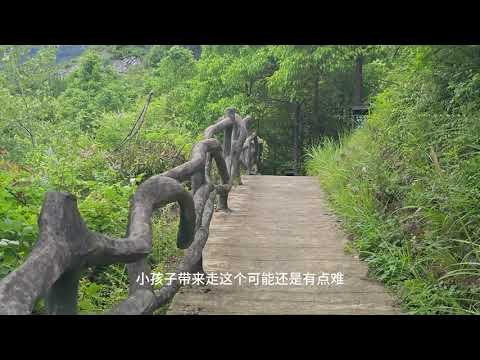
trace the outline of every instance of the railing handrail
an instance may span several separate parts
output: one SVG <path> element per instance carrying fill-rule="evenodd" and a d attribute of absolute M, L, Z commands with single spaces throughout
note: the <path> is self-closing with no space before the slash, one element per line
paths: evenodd
<path fill-rule="evenodd" d="M 217 195 L 219 199 L 217 209 L 228 210 L 228 194 L 235 180 L 240 181 L 240 164 L 244 166 L 249 174 L 257 173 L 261 158 L 261 139 L 254 133 L 248 136 L 248 127 L 251 121 L 250 116 L 243 119 L 231 107 L 217 122 L 206 129 L 203 140 L 195 144 L 189 161 L 159 175 L 153 176 L 140 184 L 131 200 L 126 238 L 116 239 L 88 230 L 78 210 L 76 199 L 73 195 L 61 192 L 47 192 L 39 217 L 39 238 L 30 255 L 22 265 L 0 281 L 0 314 L 30 314 L 38 298 L 45 298 L 48 314 L 77 314 L 78 285 L 82 270 L 89 266 L 127 263 L 129 283 L 129 296 L 109 312 L 109 314 L 150 314 L 173 298 L 182 284 L 176 279 L 156 291 L 150 283 L 139 284 L 136 280 L 142 273 L 150 274 L 150 268 L 146 260 L 152 249 L 152 234 L 151 219 L 154 210 L 172 202 L 178 202 L 180 209 L 180 220 L 177 238 L 177 247 L 187 249 L 175 272 L 203 272 L 202 251 L 207 241 Z M 215 162 L 221 179 L 221 184 L 215 184 L 210 175 L 212 157 Z M 221 131 L 225 132 L 223 146 L 214 136 Z M 191 180 L 191 192 L 187 191 L 181 183 L 187 180 Z"/>

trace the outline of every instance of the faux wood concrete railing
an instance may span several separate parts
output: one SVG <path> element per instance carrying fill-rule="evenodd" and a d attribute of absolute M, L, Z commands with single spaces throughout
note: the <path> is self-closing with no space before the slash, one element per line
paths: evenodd
<path fill-rule="evenodd" d="M 152 229 L 151 220 L 154 210 L 173 202 L 178 202 L 180 209 L 180 220 L 177 239 L 177 247 L 188 250 L 176 269 L 177 273 L 202 271 L 202 251 L 209 236 L 209 227 L 218 194 L 217 209 L 228 210 L 228 193 L 235 182 L 240 183 L 240 165 L 244 164 L 249 174 L 258 171 L 261 152 L 261 142 L 256 134 L 248 135 L 248 127 L 251 121 L 251 117 L 241 118 L 233 109 L 229 109 L 219 121 L 206 129 L 203 140 L 193 146 L 190 161 L 168 171 L 150 178 L 141 184 L 131 200 L 126 238 L 115 239 L 89 230 L 80 215 L 75 197 L 71 194 L 59 192 L 47 192 L 39 218 L 39 239 L 25 263 L 0 281 L 0 314 L 31 314 L 37 299 L 45 298 L 48 314 L 77 314 L 78 283 L 83 270 L 87 267 L 120 263 L 127 264 L 129 283 L 129 296 L 108 314 L 150 314 L 170 300 L 182 286 L 177 279 L 155 291 L 150 283 L 141 285 L 135 281 L 141 273 L 150 274 L 150 269 L 146 259 L 152 250 Z M 217 184 L 211 173 L 212 158 L 215 162 L 220 180 Z M 214 136 L 220 132 L 224 134 L 223 146 Z M 187 191 L 182 182 L 191 180 L 191 192 Z"/>

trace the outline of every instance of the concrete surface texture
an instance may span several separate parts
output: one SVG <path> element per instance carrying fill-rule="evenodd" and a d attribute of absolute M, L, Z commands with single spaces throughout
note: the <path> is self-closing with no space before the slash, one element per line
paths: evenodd
<path fill-rule="evenodd" d="M 229 201 L 230 212 L 215 212 L 211 225 L 209 238 L 203 252 L 205 272 L 215 284 L 195 285 L 186 285 L 175 295 L 167 314 L 372 314 L 401 314 L 393 299 L 380 283 L 367 277 L 367 265 L 355 257 L 345 253 L 344 246 L 349 241 L 340 228 L 339 222 L 329 210 L 325 197 L 316 178 L 303 176 L 242 176 L 243 185 L 238 186 L 230 192 Z M 224 284 L 220 286 L 220 278 L 224 279 Z"/>

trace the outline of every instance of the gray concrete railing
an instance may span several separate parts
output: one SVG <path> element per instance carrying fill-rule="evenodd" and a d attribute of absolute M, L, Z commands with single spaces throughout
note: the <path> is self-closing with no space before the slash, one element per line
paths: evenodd
<path fill-rule="evenodd" d="M 87 267 L 120 263 L 127 264 L 129 283 L 129 296 L 107 313 L 112 314 L 150 314 L 173 298 L 182 285 L 176 280 L 155 290 L 150 283 L 140 285 L 136 280 L 141 273 L 150 274 L 151 270 L 146 260 L 152 249 L 152 231 L 151 220 L 154 210 L 173 202 L 178 202 L 180 209 L 180 220 L 176 245 L 187 252 L 177 267 L 176 272 L 203 272 L 202 251 L 208 238 L 210 223 L 218 196 L 217 210 L 228 210 L 228 193 L 234 183 L 240 183 L 240 164 L 244 166 L 248 174 L 258 173 L 263 141 L 254 133 L 248 136 L 248 127 L 251 121 L 250 116 L 243 119 L 232 109 L 228 109 L 223 117 L 205 130 L 204 139 L 193 146 L 190 161 L 163 173 L 150 178 L 140 185 L 131 200 L 126 238 L 115 239 L 89 230 L 80 215 L 75 197 L 68 193 L 50 192 L 46 194 L 39 218 L 39 238 L 30 255 L 22 265 L 0 281 L 0 314 L 31 314 L 36 301 L 41 298 L 45 299 L 48 314 L 76 314 L 79 281 L 83 270 Z M 211 173 L 213 158 L 220 180 L 217 184 Z M 221 131 L 224 135 L 223 145 L 213 137 Z M 191 191 L 187 191 L 182 182 L 191 180 Z"/>

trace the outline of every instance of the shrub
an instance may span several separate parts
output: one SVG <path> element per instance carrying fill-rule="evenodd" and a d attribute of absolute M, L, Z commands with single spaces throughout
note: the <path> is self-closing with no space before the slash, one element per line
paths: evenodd
<path fill-rule="evenodd" d="M 307 165 L 308 173 L 319 177 L 320 182 L 329 196 L 332 206 L 344 220 L 346 229 L 354 235 L 356 249 L 369 264 L 372 274 L 392 288 L 403 301 L 405 308 L 412 313 L 421 314 L 479 313 L 480 300 L 479 265 L 480 211 L 478 204 L 480 192 L 479 113 L 474 106 L 468 106 L 466 94 L 460 106 L 453 106 L 452 101 L 457 102 L 460 89 L 476 92 L 476 78 L 471 76 L 471 86 L 462 81 L 455 84 L 451 71 L 440 62 L 431 62 L 431 48 L 409 49 L 407 66 L 392 71 L 389 76 L 393 83 L 377 96 L 367 122 L 364 127 L 342 138 L 339 143 L 328 140 L 310 150 Z"/>

